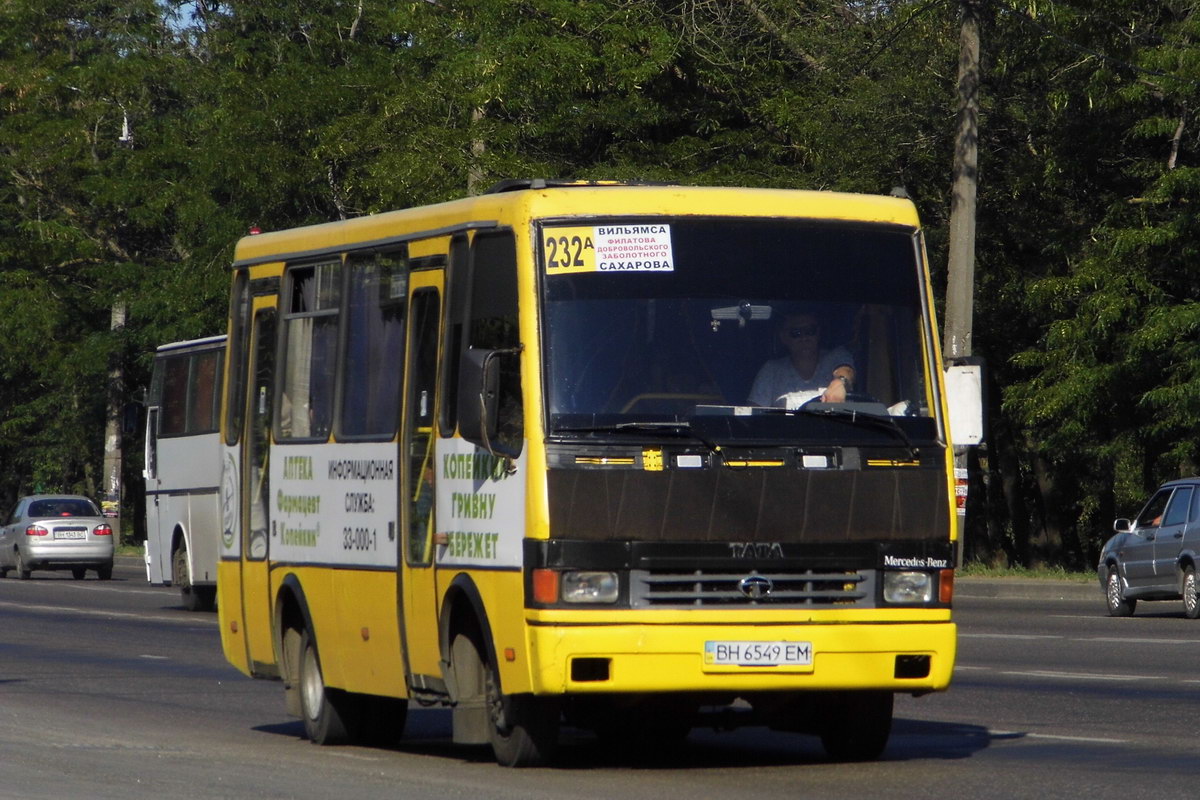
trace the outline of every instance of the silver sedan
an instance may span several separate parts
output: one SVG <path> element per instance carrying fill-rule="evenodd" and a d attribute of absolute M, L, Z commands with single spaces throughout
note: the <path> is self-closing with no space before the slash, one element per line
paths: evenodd
<path fill-rule="evenodd" d="M 112 577 L 114 549 L 114 532 L 110 521 L 101 515 L 95 504 L 87 497 L 72 495 L 34 495 L 21 498 L 0 533 L 0 578 L 14 570 L 21 579 L 29 579 L 32 570 L 70 570 L 76 579 L 82 579 L 88 569 L 95 570 L 100 580 L 108 580 Z"/>

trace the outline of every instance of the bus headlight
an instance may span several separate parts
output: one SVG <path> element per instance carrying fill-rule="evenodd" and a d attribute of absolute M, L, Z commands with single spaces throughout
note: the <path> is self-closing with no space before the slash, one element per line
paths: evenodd
<path fill-rule="evenodd" d="M 618 600 L 619 586 L 617 575 L 612 572 L 590 571 L 563 571 L 560 580 L 560 600 L 565 603 L 614 603 Z"/>
<path fill-rule="evenodd" d="M 918 604 L 929 603 L 933 598 L 933 581 L 930 573 L 916 571 L 884 572 L 883 589 L 884 602 L 898 604 Z"/>

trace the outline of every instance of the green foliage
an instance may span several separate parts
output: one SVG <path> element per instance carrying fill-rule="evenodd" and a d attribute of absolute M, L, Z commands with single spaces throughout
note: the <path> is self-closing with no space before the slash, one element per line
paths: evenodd
<path fill-rule="evenodd" d="M 943 278 L 958 50 L 958 5 L 950 0 L 741 0 L 701 3 L 674 0 L 306 0 L 12 0 L 0 6 L 0 459 L 0 501 L 33 487 L 97 489 L 108 365 L 124 368 L 127 396 L 143 385 L 154 345 L 222 330 L 232 243 L 250 227 L 281 228 L 458 197 L 509 177 L 576 177 L 884 192 L 903 185 L 922 211 L 937 285 Z M 1160 0 L 996 0 L 985 5 L 974 349 L 988 357 L 994 388 L 988 498 L 968 541 L 982 559 L 1087 564 L 1117 509 L 1127 514 L 1161 478 L 1196 469 L 1200 404 L 1200 239 L 1195 210 L 1200 202 L 1200 54 L 1195 4 Z M 125 441 L 130 481 L 139 470 L 137 437 Z M 129 314 L 125 330 L 110 331 L 110 310 L 120 304 Z"/>

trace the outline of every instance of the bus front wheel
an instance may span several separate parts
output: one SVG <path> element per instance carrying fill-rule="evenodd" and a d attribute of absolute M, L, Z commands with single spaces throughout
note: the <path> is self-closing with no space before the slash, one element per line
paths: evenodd
<path fill-rule="evenodd" d="M 820 731 L 821 741 L 828 756 L 835 761 L 865 761 L 877 759 L 885 748 L 890 735 L 893 716 L 893 693 L 886 691 L 850 691 L 843 694 L 831 707 Z"/>
<path fill-rule="evenodd" d="M 346 743 L 349 738 L 346 724 L 343 718 L 342 697 L 338 691 L 327 688 L 323 681 L 319 657 L 314 637 L 306 629 L 301 638 L 299 673 L 301 714 L 304 722 L 306 736 L 314 743 L 320 745 L 334 745 Z"/>
<path fill-rule="evenodd" d="M 501 766 L 514 767 L 540 766 L 549 762 L 557 751 L 561 711 L 557 698 L 548 698 L 525 694 L 503 694 L 497 668 L 486 655 L 486 648 L 474 637 L 460 632 L 455 638 L 452 654 L 460 663 L 454 664 L 455 672 L 467 685 L 460 686 L 460 701 L 481 698 L 487 715 L 488 737 L 497 761 Z"/>

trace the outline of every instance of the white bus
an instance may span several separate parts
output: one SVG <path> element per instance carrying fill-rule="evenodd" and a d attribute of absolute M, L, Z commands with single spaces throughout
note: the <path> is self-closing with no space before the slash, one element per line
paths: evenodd
<path fill-rule="evenodd" d="M 145 444 L 146 531 L 145 560 L 150 584 L 179 586 L 184 606 L 190 610 L 211 610 L 215 601 L 220 513 L 218 491 L 220 472 L 219 409 L 226 339 L 224 335 L 163 345 L 157 348 L 147 400 Z"/>

